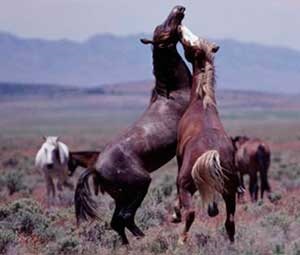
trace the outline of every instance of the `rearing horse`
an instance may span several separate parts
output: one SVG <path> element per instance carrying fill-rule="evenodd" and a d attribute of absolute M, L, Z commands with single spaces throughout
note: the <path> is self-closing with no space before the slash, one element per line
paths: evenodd
<path fill-rule="evenodd" d="M 214 54 L 220 48 L 216 45 L 201 39 L 196 36 L 182 25 L 179 29 L 181 32 L 181 42 L 183 45 L 186 59 L 192 64 L 193 72 L 193 82 L 190 101 L 188 108 L 179 122 L 177 156 L 179 173 L 177 178 L 178 200 L 175 209 L 174 222 L 181 222 L 181 213 L 185 222 L 184 230 L 180 238 L 180 242 L 185 242 L 187 238 L 187 234 L 195 218 L 195 211 L 192 200 L 193 195 L 198 188 L 203 202 L 210 205 L 209 209 L 210 215 L 214 214 L 217 209 L 216 204 L 214 203 L 216 195 L 221 194 L 225 200 L 227 213 L 225 225 L 228 234 L 231 241 L 234 241 L 235 226 L 234 221 L 234 216 L 236 203 L 235 199 L 238 183 L 238 177 L 235 171 L 234 164 L 234 149 L 230 137 L 228 137 L 220 120 L 217 108 L 214 89 L 215 79 Z"/>
<path fill-rule="evenodd" d="M 114 199 L 116 204 L 111 223 L 111 227 L 120 235 L 123 244 L 129 244 L 125 232 L 125 227 L 137 237 L 144 236 L 143 232 L 137 227 L 134 220 L 137 209 L 141 204 L 147 192 L 151 179 L 150 174 L 173 158 L 176 153 L 178 123 L 188 105 L 192 80 L 189 69 L 178 53 L 176 47 L 179 40 L 178 28 L 184 16 L 185 7 L 177 6 L 171 12 L 165 21 L 155 29 L 153 40 L 142 39 L 142 43 L 153 45 L 153 70 L 156 80 L 149 106 L 144 113 L 129 129 L 108 145 L 100 155 L 93 169 L 88 169 L 81 175 L 76 187 L 75 198 L 75 205 L 77 221 L 97 218 L 96 203 L 92 200 L 88 185 L 88 179 L 91 174 L 95 175 L 102 190 L 106 191 Z"/>

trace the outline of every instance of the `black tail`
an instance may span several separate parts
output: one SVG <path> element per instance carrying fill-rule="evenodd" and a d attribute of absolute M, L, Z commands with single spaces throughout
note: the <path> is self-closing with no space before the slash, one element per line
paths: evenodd
<path fill-rule="evenodd" d="M 268 152 L 265 149 L 263 145 L 259 145 L 257 152 L 257 159 L 259 164 L 259 168 L 261 183 L 261 198 L 263 198 L 264 191 L 266 191 L 270 192 L 270 186 L 268 180 L 268 169 L 270 165 L 270 156 Z"/>
<path fill-rule="evenodd" d="M 88 178 L 89 180 L 90 175 L 97 175 L 97 172 L 93 169 L 86 169 L 80 176 L 77 185 L 76 184 L 75 196 L 74 201 L 75 199 L 75 210 L 77 222 L 78 226 L 82 221 L 86 221 L 89 219 L 99 219 L 99 217 L 97 213 L 97 206 L 96 202 L 92 199 L 92 195 L 89 186 Z"/>

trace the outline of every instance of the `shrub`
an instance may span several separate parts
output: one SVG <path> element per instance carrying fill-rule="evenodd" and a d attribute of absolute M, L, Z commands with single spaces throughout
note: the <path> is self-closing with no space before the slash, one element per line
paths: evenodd
<path fill-rule="evenodd" d="M 64 238 L 56 243 L 55 243 L 48 247 L 45 248 L 47 248 L 46 252 L 48 255 L 65 254 L 78 254 L 79 252 L 79 240 L 74 237 L 66 237 Z"/>
<path fill-rule="evenodd" d="M 26 188 L 22 181 L 23 181 L 23 174 L 19 171 L 12 170 L 8 170 L 1 178 L 0 180 L 0 184 L 1 186 L 5 186 L 8 190 L 10 196 L 11 195 L 22 190 Z"/>
<path fill-rule="evenodd" d="M 5 254 L 9 246 L 15 243 L 16 237 L 15 233 L 11 230 L 3 229 L 0 228 L 0 254 Z"/>
<path fill-rule="evenodd" d="M 168 243 L 166 239 L 161 237 L 160 235 L 160 237 L 155 239 L 151 244 L 150 242 L 149 249 L 150 251 L 155 254 L 165 253 L 168 249 Z"/>
<path fill-rule="evenodd" d="M 262 226 L 267 228 L 272 229 L 276 226 L 280 228 L 285 234 L 288 232 L 291 222 L 292 222 L 289 216 L 289 215 L 286 214 L 281 212 L 274 212 L 276 213 L 272 213 L 266 216 L 261 223 Z"/>
<path fill-rule="evenodd" d="M 269 198 L 270 202 L 274 203 L 278 201 L 282 198 L 281 194 L 277 193 L 271 193 L 268 195 L 268 200 Z"/>
<path fill-rule="evenodd" d="M 21 199 L 12 203 L 6 207 L 0 207 L 0 223 L 10 230 L 19 232 L 27 235 L 31 235 L 33 234 L 39 237 L 43 241 L 52 239 L 56 236 L 54 230 L 50 227 L 50 223 L 48 219 L 43 215 L 40 205 L 36 201 L 29 199 Z"/>
<path fill-rule="evenodd" d="M 65 254 L 71 253 L 78 252 L 78 249 L 79 241 L 73 237 L 69 238 L 70 237 L 65 237 L 67 238 L 62 239 L 58 244 L 60 248 L 59 251 L 61 253 L 67 253 Z"/>

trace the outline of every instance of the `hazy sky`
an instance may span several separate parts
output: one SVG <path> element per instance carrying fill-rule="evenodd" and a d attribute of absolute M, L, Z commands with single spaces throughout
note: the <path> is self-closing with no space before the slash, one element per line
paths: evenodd
<path fill-rule="evenodd" d="M 175 4 L 181 4 L 187 7 L 185 22 L 196 34 L 213 38 L 230 38 L 267 44 L 287 46 L 300 49 L 300 0 L 184 0 L 180 1 L 170 0 L 54 0 L 0 0 L 0 30 L 6 31 L 23 36 L 55 39 L 60 38 L 67 38 L 81 40 L 98 33 L 109 33 L 125 35 L 152 31 L 155 25 L 161 22 Z"/>

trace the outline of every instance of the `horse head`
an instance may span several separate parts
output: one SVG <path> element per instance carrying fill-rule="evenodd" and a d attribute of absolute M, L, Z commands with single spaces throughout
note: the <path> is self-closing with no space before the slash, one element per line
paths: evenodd
<path fill-rule="evenodd" d="M 193 64 L 197 64 L 204 65 L 206 61 L 211 61 L 213 58 L 215 53 L 219 50 L 219 46 L 216 44 L 200 38 L 192 33 L 187 27 L 183 26 L 179 26 L 180 40 L 182 44 L 184 49 L 184 53 L 187 60 L 188 61 Z"/>
<path fill-rule="evenodd" d="M 190 87 L 191 83 L 190 74 L 189 70 L 179 54 L 177 50 L 176 46 L 180 38 L 178 29 L 184 17 L 185 8 L 181 6 L 175 6 L 164 22 L 155 28 L 152 39 L 141 39 L 142 44 L 151 44 L 153 53 L 153 71 L 156 81 L 154 93 L 169 98 L 169 94 L 173 91 L 178 89 Z"/>
<path fill-rule="evenodd" d="M 237 137 L 232 137 L 231 139 L 234 147 L 236 151 L 242 144 L 243 144 L 249 140 L 249 137 L 245 136 L 235 136 Z"/>
<path fill-rule="evenodd" d="M 63 164 L 64 160 L 64 155 L 65 153 L 61 143 L 59 140 L 59 137 L 51 136 L 47 136 L 49 137 L 43 137 L 44 141 L 45 141 L 43 147 L 45 155 L 45 162 L 46 166 L 48 169 L 52 169 L 54 166 L 55 162 L 59 161 L 59 164 Z"/>
<path fill-rule="evenodd" d="M 204 39 L 202 39 L 193 34 L 187 27 L 183 26 L 179 26 L 180 40 L 182 44 L 184 49 L 184 53 L 187 61 L 191 63 L 193 67 L 193 86 L 192 91 L 191 100 L 197 99 L 201 99 L 205 109 L 212 105 L 216 110 L 215 88 L 215 72 L 214 57 L 215 53 L 219 50 L 219 46 Z"/>
<path fill-rule="evenodd" d="M 155 47 L 162 48 L 168 48 L 175 47 L 177 43 L 179 40 L 178 28 L 181 24 L 182 21 L 184 17 L 185 7 L 181 6 L 175 6 L 164 22 L 160 25 L 157 26 L 154 31 L 153 38 L 152 40 L 143 38 L 141 42 L 145 44 L 151 44 Z"/>

